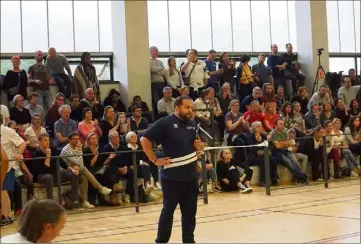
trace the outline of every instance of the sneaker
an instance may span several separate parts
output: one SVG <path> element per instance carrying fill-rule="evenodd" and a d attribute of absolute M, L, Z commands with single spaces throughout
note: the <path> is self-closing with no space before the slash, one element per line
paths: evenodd
<path fill-rule="evenodd" d="M 246 193 L 250 193 L 254 190 L 252 188 L 248 188 L 242 185 L 242 186 L 239 191 L 239 193 L 245 194 Z"/>
<path fill-rule="evenodd" d="M 157 183 L 156 181 L 155 186 L 158 190 L 162 190 L 161 184 L 158 182 Z"/>
<path fill-rule="evenodd" d="M 334 178 L 333 177 L 329 177 L 328 181 L 334 181 Z"/>
<path fill-rule="evenodd" d="M 320 182 L 324 181 L 323 180 L 322 178 L 319 178 L 315 181 Z"/>
<path fill-rule="evenodd" d="M 99 190 L 100 194 L 105 195 L 109 195 L 112 191 L 112 190 L 106 187 L 103 187 Z"/>
<path fill-rule="evenodd" d="M 128 203 L 129 205 L 130 201 L 130 195 L 128 194 L 121 194 L 121 201 L 125 203 Z"/>
<path fill-rule="evenodd" d="M 95 206 L 91 204 L 87 201 L 84 201 L 83 205 L 82 203 L 82 207 L 87 208 L 94 208 Z"/>
<path fill-rule="evenodd" d="M 212 185 L 208 184 L 207 187 L 207 192 L 209 193 L 213 193 L 213 189 Z"/>

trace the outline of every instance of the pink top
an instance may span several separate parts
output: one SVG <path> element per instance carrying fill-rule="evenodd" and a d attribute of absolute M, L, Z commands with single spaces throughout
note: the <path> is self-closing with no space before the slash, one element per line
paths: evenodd
<path fill-rule="evenodd" d="M 94 121 L 91 121 L 93 122 L 89 124 L 85 124 L 83 121 L 78 124 L 78 132 L 80 136 L 79 135 L 80 141 L 83 145 L 84 144 L 88 135 L 94 128 Z M 99 126 L 95 132 L 98 136 L 99 138 L 102 134 L 102 132 Z"/>

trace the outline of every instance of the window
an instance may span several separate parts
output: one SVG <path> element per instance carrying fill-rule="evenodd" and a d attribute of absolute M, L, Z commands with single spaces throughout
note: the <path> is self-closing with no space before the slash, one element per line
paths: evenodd
<path fill-rule="evenodd" d="M 293 47 L 293 51 L 297 52 L 297 35 L 296 30 L 297 26 L 296 25 L 296 17 L 295 4 L 295 0 L 289 0 L 287 1 L 288 7 L 288 16 L 289 34 L 289 40 Z"/>
<path fill-rule="evenodd" d="M 234 51 L 253 51 L 252 44 L 252 31 L 250 5 L 250 1 L 242 1 L 232 0 L 231 3 L 232 10 L 233 40 Z M 238 13 L 242 12 L 242 14 Z"/>
<path fill-rule="evenodd" d="M 1 1 L 1 53 L 22 52 L 21 20 L 20 5 L 20 1 Z"/>
<path fill-rule="evenodd" d="M 74 1 L 74 13 L 77 13 L 74 15 L 75 39 L 75 51 L 79 52 L 84 51 L 89 51 L 87 52 L 95 51 L 99 51 L 98 24 L 98 13 L 97 1 Z"/>
<path fill-rule="evenodd" d="M 99 25 L 100 41 L 99 39 L 100 45 L 100 51 L 112 51 L 113 49 L 112 29 L 111 8 L 111 1 L 98 1 L 99 7 Z"/>
<path fill-rule="evenodd" d="M 355 1 L 353 2 L 354 6 L 354 10 L 355 26 L 356 45 L 356 52 L 359 53 L 361 52 L 360 48 L 361 44 L 360 39 L 360 17 L 361 13 L 360 6 L 360 1 Z M 358 70 L 360 71 L 360 66 L 357 67 L 359 68 Z"/>
<path fill-rule="evenodd" d="M 47 21 L 47 5 L 46 1 L 22 1 L 22 23 L 23 29 L 22 27 L 23 33 L 23 52 L 33 52 L 37 50 L 47 51 L 48 47 Z"/>
<path fill-rule="evenodd" d="M 191 45 L 190 20 L 189 2 L 187 1 L 168 1 L 169 11 L 169 19 L 170 51 L 184 51 L 192 46 Z"/>
<path fill-rule="evenodd" d="M 327 15 L 328 36 L 328 40 L 329 52 L 340 52 L 340 44 L 339 40 L 340 40 L 339 34 L 338 17 L 338 12 L 337 1 L 326 1 Z"/>
<path fill-rule="evenodd" d="M 269 6 L 269 2 L 267 1 L 251 1 L 252 26 L 253 47 L 253 51 L 266 51 L 270 50 L 271 42 L 270 35 L 270 25 Z"/>
<path fill-rule="evenodd" d="M 210 1 L 190 1 L 191 25 L 192 44 L 192 48 L 194 48 L 198 51 L 209 51 L 212 47 L 212 29 L 210 9 Z"/>
<path fill-rule="evenodd" d="M 279 45 L 279 50 L 280 52 L 284 52 L 286 51 L 285 44 L 289 42 L 289 33 L 288 12 L 288 8 L 287 1 L 270 1 L 270 9 L 271 17 L 270 15 L 271 25 L 271 42 Z"/>
<path fill-rule="evenodd" d="M 217 52 L 233 50 L 232 43 L 232 37 L 231 10 L 230 1 L 211 1 L 212 21 L 213 45 L 213 47 Z"/>
<path fill-rule="evenodd" d="M 351 68 L 355 68 L 355 59 L 353 58 L 340 58 L 332 57 L 334 58 L 329 58 L 329 66 L 330 72 L 336 72 L 343 71 L 343 74 L 348 74 L 348 70 Z"/>
<path fill-rule="evenodd" d="M 354 14 L 353 2 L 351 1 L 338 1 L 339 20 L 340 34 L 341 52 L 354 52 L 356 51 L 355 44 L 355 35 L 354 22 L 354 18 L 353 14 Z"/>
<path fill-rule="evenodd" d="M 68 52 L 72 52 L 76 50 L 74 50 L 73 17 L 73 10 L 72 1 L 48 1 L 48 8 L 49 30 L 49 46 L 54 47 L 59 51 Z"/>
<path fill-rule="evenodd" d="M 169 51 L 169 47 L 168 18 L 168 10 L 167 1 L 147 1 L 148 9 L 148 20 L 149 36 L 149 40 L 150 46 L 157 46 L 160 51 Z"/>
<path fill-rule="evenodd" d="M 360 58 L 357 58 L 357 74 L 360 75 L 361 75 L 361 67 L 360 64 L 361 66 L 360 59 Z"/>

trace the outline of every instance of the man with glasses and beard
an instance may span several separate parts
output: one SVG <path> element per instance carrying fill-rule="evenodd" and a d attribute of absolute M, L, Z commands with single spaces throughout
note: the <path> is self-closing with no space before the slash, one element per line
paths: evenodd
<path fill-rule="evenodd" d="M 197 175 L 197 158 L 196 151 L 201 150 L 201 142 L 197 137 L 197 125 L 195 121 L 191 120 L 193 110 L 193 102 L 191 98 L 182 96 L 176 99 L 174 106 L 175 110 L 173 115 L 162 118 L 149 128 L 141 139 L 143 149 L 150 161 L 156 165 L 161 167 L 161 180 L 163 192 L 163 208 L 159 219 L 158 232 L 156 243 L 167 243 L 170 239 L 172 228 L 174 211 L 179 203 L 182 215 L 182 238 L 184 243 L 194 243 L 194 233 L 196 222 L 198 188 Z M 162 146 L 164 157 L 158 159 L 153 151 L 153 142 Z"/>

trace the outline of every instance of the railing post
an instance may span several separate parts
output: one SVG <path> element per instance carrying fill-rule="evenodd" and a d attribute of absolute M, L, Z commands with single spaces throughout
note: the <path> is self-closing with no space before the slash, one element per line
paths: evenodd
<path fill-rule="evenodd" d="M 135 208 L 137 213 L 139 213 L 139 196 L 137 180 L 138 180 L 137 170 L 136 157 L 136 152 L 132 152 L 133 170 L 134 168 L 133 173 L 134 187 L 134 191 L 135 197 L 134 195 L 135 203 Z"/>
<path fill-rule="evenodd" d="M 264 156 L 265 162 L 264 160 L 265 168 L 265 175 L 266 191 L 266 195 L 270 196 L 271 194 L 271 188 L 270 169 L 270 157 L 269 153 L 270 153 L 267 143 L 264 147 Z"/>
<path fill-rule="evenodd" d="M 58 196 L 58 200 L 60 205 L 62 204 L 62 200 L 61 185 L 61 181 L 60 164 L 60 159 L 59 156 L 56 160 L 56 165 L 57 181 Z"/>
<path fill-rule="evenodd" d="M 205 152 L 206 151 L 202 152 L 202 157 L 201 170 L 202 180 L 203 198 L 204 204 L 208 204 L 208 192 L 207 190 L 208 182 L 206 170 L 206 161 Z"/>
<path fill-rule="evenodd" d="M 325 188 L 328 188 L 328 184 L 329 174 L 328 166 L 327 149 L 327 145 L 326 136 L 323 136 L 323 163 L 324 185 Z"/>

